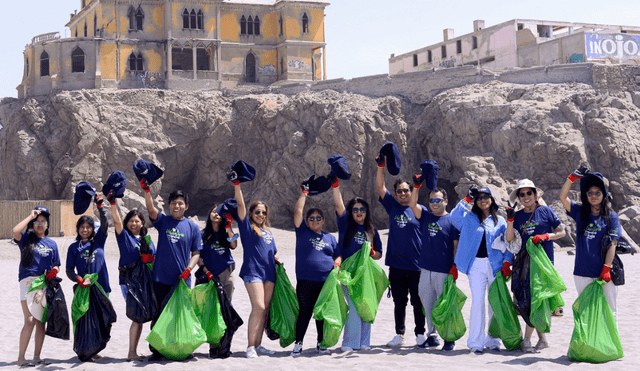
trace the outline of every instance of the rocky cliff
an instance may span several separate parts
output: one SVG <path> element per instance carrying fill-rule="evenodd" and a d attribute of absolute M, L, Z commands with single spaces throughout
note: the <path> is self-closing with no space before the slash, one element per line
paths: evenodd
<path fill-rule="evenodd" d="M 490 186 L 499 193 L 503 206 L 518 178 L 529 178 L 545 191 L 545 200 L 566 220 L 557 196 L 566 176 L 583 161 L 608 178 L 615 211 L 625 209 L 623 220 L 632 236 L 640 237 L 640 209 L 627 207 L 640 204 L 640 122 L 640 89 L 608 89 L 580 83 L 522 85 L 493 81 L 445 90 L 423 105 L 393 96 L 375 98 L 330 90 L 301 92 L 295 95 L 268 94 L 233 96 L 219 92 L 183 92 L 156 90 L 88 90 L 63 92 L 46 97 L 24 100 L 4 99 L 0 107 L 0 200 L 72 199 L 75 185 L 85 179 L 99 188 L 113 170 L 124 170 L 130 182 L 121 206 L 127 209 L 140 206 L 144 200 L 131 166 L 139 157 L 155 162 L 165 169 L 165 176 L 152 186 L 152 192 L 166 198 L 177 187 L 191 194 L 190 215 L 205 215 L 210 207 L 233 195 L 233 190 L 224 175 L 234 161 L 241 159 L 258 169 L 256 180 L 242 186 L 247 201 L 262 199 L 270 205 L 272 225 L 291 229 L 293 208 L 299 193 L 299 182 L 313 173 L 320 175 L 328 173 L 327 157 L 338 152 L 347 158 L 352 179 L 340 182 L 345 201 L 356 195 L 366 197 L 373 206 L 376 225 L 384 229 L 388 219 L 375 193 L 375 157 L 382 143 L 390 140 L 399 146 L 404 164 L 400 176 L 409 179 L 423 159 L 435 159 L 440 165 L 440 185 L 449 190 L 451 207 L 472 183 Z M 329 212 L 334 208 L 330 192 L 310 198 L 309 206 L 318 206 Z M 387 173 L 387 187 L 391 189 L 394 179 Z M 327 219 L 329 229 L 335 228 L 335 218 Z M 571 236 L 559 243 L 571 245 Z"/>

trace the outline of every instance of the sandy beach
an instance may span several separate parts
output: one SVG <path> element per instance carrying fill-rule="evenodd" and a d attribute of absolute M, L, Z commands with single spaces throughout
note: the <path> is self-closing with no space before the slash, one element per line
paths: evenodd
<path fill-rule="evenodd" d="M 263 338 L 263 346 L 276 351 L 274 356 L 261 356 L 256 359 L 246 359 L 247 333 L 246 324 L 241 327 L 233 338 L 231 358 L 221 360 L 208 360 L 208 344 L 204 344 L 195 351 L 193 359 L 184 362 L 168 361 L 150 363 L 146 360 L 141 362 L 126 362 L 130 321 L 125 314 L 125 303 L 118 287 L 118 249 L 112 227 L 105 248 L 112 289 L 111 299 L 118 315 L 118 321 L 113 325 L 110 341 L 97 362 L 81 363 L 72 349 L 74 340 L 67 341 L 46 337 L 41 357 L 51 362 L 50 366 L 37 366 L 36 369 L 49 370 L 71 369 L 76 370 L 120 370 L 124 368 L 143 368 L 147 370 L 177 370 L 215 368 L 226 370 L 285 370 L 304 369 L 308 371 L 317 371 L 329 369 L 354 370 L 383 370 L 409 368 L 435 367 L 440 370 L 459 370 L 522 369 L 533 370 L 566 369 L 586 370 L 603 369 L 634 370 L 640 367 L 640 353 L 637 349 L 640 324 L 635 315 L 635 308 L 640 308 L 640 298 L 638 294 L 640 256 L 622 255 L 626 273 L 626 285 L 619 287 L 618 298 L 618 322 L 625 358 L 603 365 L 570 362 L 566 356 L 574 326 L 571 305 L 577 297 L 573 276 L 574 256 L 563 250 L 556 250 L 555 264 L 568 289 L 562 296 L 566 303 L 564 317 L 553 317 L 551 331 L 547 336 L 551 348 L 529 355 L 519 351 L 488 351 L 481 355 L 471 354 L 466 346 L 467 334 L 457 341 L 455 351 L 444 352 L 438 349 L 421 349 L 415 346 L 412 311 L 407 309 L 407 345 L 400 348 L 390 348 L 385 345 L 395 335 L 392 299 L 384 296 L 375 322 L 372 326 L 371 350 L 342 353 L 339 344 L 331 349 L 331 355 L 318 356 L 315 351 L 316 326 L 310 325 L 305 338 L 302 356 L 297 358 L 289 357 L 293 345 L 282 349 L 277 342 Z M 0 311 L 3 317 L 1 328 L 4 336 L 0 340 L 0 369 L 16 369 L 19 334 L 23 324 L 23 317 L 18 298 L 18 282 L 19 248 L 9 240 L 0 240 L 0 275 L 5 286 L 0 292 Z M 283 263 L 295 287 L 295 234 L 291 231 L 274 229 L 274 235 Z M 237 273 L 242 263 L 242 245 L 233 253 L 237 263 L 233 305 L 246 323 L 250 309 L 249 298 Z M 468 326 L 471 299 L 467 276 L 460 274 L 457 285 L 469 297 L 462 313 Z M 74 237 L 54 238 L 57 243 L 64 266 L 68 246 L 73 242 Z M 61 272 L 67 305 L 72 301 L 72 282 Z M 148 344 L 144 339 L 149 332 L 149 325 L 145 324 L 138 349 L 141 354 L 149 355 Z M 26 354 L 29 361 L 33 356 L 33 335 Z M 382 230 L 381 236 L 386 247 L 387 230 Z M 155 243 L 157 234 L 152 228 L 151 233 Z M 386 269 L 384 257 L 378 263 Z M 538 341 L 535 334 L 531 343 Z"/>

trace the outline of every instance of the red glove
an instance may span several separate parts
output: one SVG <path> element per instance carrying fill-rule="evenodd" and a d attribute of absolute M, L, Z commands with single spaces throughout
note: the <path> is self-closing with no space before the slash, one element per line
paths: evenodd
<path fill-rule="evenodd" d="M 155 259 L 153 254 L 140 254 L 141 260 L 144 263 L 153 263 Z"/>
<path fill-rule="evenodd" d="M 82 277 L 78 276 L 77 280 L 78 284 L 80 284 L 81 287 L 86 288 L 92 285 L 91 284 L 90 280 L 87 280 L 90 282 L 86 283 L 85 283 Z"/>
<path fill-rule="evenodd" d="M 375 158 L 376 163 L 379 168 L 384 168 L 385 166 L 385 157 L 380 155 Z"/>
<path fill-rule="evenodd" d="M 116 205 L 116 199 L 115 195 L 112 191 L 108 193 L 106 197 L 108 202 L 111 204 L 109 205 Z"/>
<path fill-rule="evenodd" d="M 190 277 L 191 273 L 191 269 L 187 268 L 186 268 L 182 274 L 178 277 L 184 280 L 186 282 L 189 277 Z"/>
<path fill-rule="evenodd" d="M 599 278 L 601 280 L 603 280 L 608 283 L 609 282 L 611 281 L 611 276 L 610 272 L 611 266 L 609 266 L 605 264 L 603 267 L 602 271 Z"/>
<path fill-rule="evenodd" d="M 224 216 L 226 219 L 225 229 L 227 229 L 231 228 L 232 218 L 233 217 L 229 214 L 225 214 Z"/>
<path fill-rule="evenodd" d="M 101 196 L 96 194 L 94 200 L 95 203 L 97 208 L 101 208 L 103 205 L 103 201 L 104 201 Z"/>
<path fill-rule="evenodd" d="M 213 276 L 211 272 L 209 271 L 205 273 L 207 274 L 206 275 L 209 281 L 213 280 Z"/>
<path fill-rule="evenodd" d="M 51 280 L 56 277 L 58 273 L 58 269 L 54 267 L 48 272 L 46 276 L 46 280 L 50 281 Z"/>
<path fill-rule="evenodd" d="M 145 179 L 144 178 L 140 180 L 140 185 L 142 189 L 143 189 L 145 193 L 149 193 L 150 192 L 150 188 Z"/>
<path fill-rule="evenodd" d="M 532 242 L 535 244 L 539 244 L 541 240 L 542 241 L 548 241 L 549 239 L 550 238 L 548 233 L 544 233 L 546 234 L 541 234 L 533 236 L 532 238 Z"/>
<path fill-rule="evenodd" d="M 375 255 L 375 251 L 372 243 L 371 247 L 370 256 L 374 257 L 373 256 Z"/>
<path fill-rule="evenodd" d="M 458 272 L 457 267 L 454 263 L 453 265 L 449 272 L 450 275 L 453 275 L 454 282 L 455 281 L 458 279 Z"/>
<path fill-rule="evenodd" d="M 340 263 L 336 261 L 334 261 L 334 267 L 338 267 L 338 273 L 340 273 Z"/>
<path fill-rule="evenodd" d="M 420 177 L 423 175 L 419 174 L 415 174 L 412 178 L 413 182 L 413 186 L 417 189 L 421 187 L 423 179 Z"/>
<path fill-rule="evenodd" d="M 502 272 L 503 277 L 509 277 L 511 274 L 511 267 L 510 269 L 511 263 L 505 261 L 501 270 Z"/>
<path fill-rule="evenodd" d="M 507 201 L 508 206 L 506 209 L 506 216 L 507 216 L 506 220 L 509 222 L 514 222 L 515 216 L 515 209 L 513 208 L 512 207 L 509 201 Z"/>
<path fill-rule="evenodd" d="M 332 188 L 338 188 L 339 186 L 339 181 L 337 177 L 331 175 L 327 177 L 327 179 L 331 184 Z"/>

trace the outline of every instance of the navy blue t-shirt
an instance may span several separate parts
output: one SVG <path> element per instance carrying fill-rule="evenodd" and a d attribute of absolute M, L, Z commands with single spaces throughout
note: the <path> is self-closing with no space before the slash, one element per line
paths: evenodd
<path fill-rule="evenodd" d="M 119 267 L 125 266 L 134 263 L 140 259 L 140 253 L 139 251 L 141 238 L 132 235 L 124 228 L 120 234 L 116 234 L 116 238 L 120 253 L 119 263 Z M 151 254 L 155 256 L 156 249 L 152 241 L 150 245 Z M 121 285 L 125 284 L 121 276 L 119 279 L 119 284 Z"/>
<path fill-rule="evenodd" d="M 220 241 L 222 238 L 227 239 L 227 233 L 223 229 L 216 232 L 213 232 L 212 238 L 212 242 L 203 243 L 203 248 L 201 252 L 201 257 L 203 260 L 204 264 L 213 276 L 217 276 L 225 270 L 229 266 L 235 262 L 232 256 L 230 248 L 221 247 Z"/>
<path fill-rule="evenodd" d="M 595 278 L 600 276 L 604 262 L 601 255 L 601 241 L 607 231 L 613 240 L 619 240 L 621 233 L 619 219 L 616 213 L 612 211 L 610 215 L 610 220 L 608 228 L 604 218 L 589 213 L 589 223 L 584 232 L 580 234 L 581 229 L 580 212 L 583 206 L 577 204 L 571 201 L 571 211 L 567 214 L 576 221 L 576 250 L 574 270 L 573 274 L 578 276 Z"/>
<path fill-rule="evenodd" d="M 239 233 L 243 247 L 243 264 L 240 271 L 240 277 L 244 278 L 245 276 L 258 277 L 264 281 L 275 282 L 276 277 L 275 268 L 275 254 L 277 251 L 275 240 L 270 232 L 261 228 L 261 236 L 257 236 L 254 232 L 248 215 L 243 219 L 238 222 Z"/>
<path fill-rule="evenodd" d="M 51 270 L 55 266 L 60 266 L 60 258 L 56 242 L 50 238 L 46 237 L 38 240 L 33 251 L 33 260 L 26 270 L 20 263 L 19 268 L 19 281 L 30 276 L 39 276 Z M 21 236 L 21 240 L 17 242 L 19 248 L 22 253 L 22 251 L 28 238 L 28 233 L 22 231 Z"/>
<path fill-rule="evenodd" d="M 154 262 L 153 277 L 154 282 L 158 282 L 167 285 L 171 285 L 175 284 L 179 277 L 187 267 L 190 260 L 192 252 L 202 250 L 202 240 L 201 233 L 197 225 L 185 217 L 181 220 L 177 220 L 170 216 L 159 213 L 157 220 L 152 222 L 154 226 L 158 231 L 158 244 Z M 189 277 L 186 284 L 190 287 L 191 278 Z"/>
<path fill-rule="evenodd" d="M 454 241 L 459 240 L 460 233 L 451 222 L 449 213 L 441 216 L 436 216 L 431 212 L 423 210 L 420 220 L 422 231 L 422 250 L 419 259 L 419 267 L 429 271 L 443 273 L 449 273 L 450 270 L 454 263 Z"/>
<path fill-rule="evenodd" d="M 337 243 L 334 236 L 323 231 L 319 233 L 314 232 L 308 228 L 304 220 L 300 226 L 295 228 L 296 236 L 296 276 L 298 280 L 306 280 L 320 282 L 324 282 L 333 268 L 333 257 Z"/>
<path fill-rule="evenodd" d="M 522 238 L 522 248 L 526 249 L 526 244 L 530 237 L 540 234 L 551 233 L 561 224 L 561 222 L 553 210 L 547 206 L 540 205 L 535 210 L 532 217 L 530 213 L 526 213 L 523 209 L 516 212 L 513 226 L 516 234 L 517 232 Z M 554 262 L 554 256 L 553 241 L 541 241 L 542 244 L 547 255 L 552 263 Z M 527 225 L 527 222 L 531 216 L 531 220 Z M 522 234 L 524 230 L 524 235 Z"/>
<path fill-rule="evenodd" d="M 389 232 L 387 244 L 387 251 L 385 261 L 387 266 L 399 269 L 419 271 L 420 269 L 418 262 L 422 248 L 421 229 L 420 221 L 415 216 L 410 206 L 403 206 L 387 191 L 385 197 L 379 200 L 389 215 Z M 418 205 L 423 211 L 423 213 L 428 212 L 424 206 Z"/>
<path fill-rule="evenodd" d="M 339 238 L 337 247 L 334 253 L 334 257 L 341 256 L 343 261 L 360 250 L 367 239 L 366 231 L 364 226 L 356 224 L 357 226 L 355 234 L 347 247 L 343 247 L 343 240 L 345 236 L 348 224 L 348 220 L 349 216 L 346 209 L 342 217 L 338 217 Z M 375 231 L 375 241 L 374 250 L 382 253 L 381 240 L 376 229 Z"/>
<path fill-rule="evenodd" d="M 102 231 L 102 229 L 98 229 L 96 235 L 93 245 L 88 241 L 84 243 L 81 241 L 76 241 L 69 246 L 67 254 L 66 268 L 74 268 L 78 275 L 83 277 L 87 274 L 98 273 L 98 282 L 106 293 L 111 292 L 107 267 L 105 259 L 104 246 L 107 237 Z M 92 251 L 89 257 L 90 249 Z"/>

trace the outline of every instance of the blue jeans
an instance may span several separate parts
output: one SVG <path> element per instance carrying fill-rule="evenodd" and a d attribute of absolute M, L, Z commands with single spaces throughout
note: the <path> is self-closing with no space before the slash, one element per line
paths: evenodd
<path fill-rule="evenodd" d="M 342 346 L 346 346 L 356 350 L 360 349 L 362 345 L 370 346 L 371 324 L 366 322 L 361 319 L 353 302 L 350 298 L 347 286 L 341 285 L 344 295 L 349 307 L 349 310 L 347 320 L 345 324 L 343 336 Z"/>

